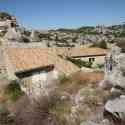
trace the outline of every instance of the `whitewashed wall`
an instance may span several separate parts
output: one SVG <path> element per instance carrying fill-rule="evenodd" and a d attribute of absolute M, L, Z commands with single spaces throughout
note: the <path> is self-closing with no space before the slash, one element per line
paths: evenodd
<path fill-rule="evenodd" d="M 58 71 L 54 70 L 49 72 L 42 71 L 34 74 L 30 77 L 23 80 L 23 84 L 21 86 L 22 90 L 28 95 L 32 97 L 36 97 L 35 98 L 40 96 L 41 95 L 48 95 L 51 90 L 55 88 L 55 86 L 56 82 L 54 82 L 58 79 L 59 75 Z"/>
<path fill-rule="evenodd" d="M 97 64 L 104 64 L 105 60 L 105 56 L 94 56 L 92 57 L 86 57 L 74 58 L 76 59 L 80 59 L 84 61 L 89 61 L 89 58 L 95 58 L 95 59 L 94 63 Z"/>

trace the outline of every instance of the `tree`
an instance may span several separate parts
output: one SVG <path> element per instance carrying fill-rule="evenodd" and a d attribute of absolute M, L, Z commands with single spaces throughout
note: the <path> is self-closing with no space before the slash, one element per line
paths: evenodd
<path fill-rule="evenodd" d="M 107 46 L 107 45 L 106 41 L 102 41 L 99 43 L 99 47 L 105 49 L 109 48 Z"/>
<path fill-rule="evenodd" d="M 0 12 L 0 18 L 2 19 L 6 18 L 7 19 L 11 19 L 11 15 L 7 14 L 9 13 L 4 12 Z"/>
<path fill-rule="evenodd" d="M 100 43 L 97 42 L 90 46 L 91 47 L 97 47 L 105 49 L 109 48 L 107 46 L 107 42 L 103 40 L 104 41 L 98 42 Z"/>

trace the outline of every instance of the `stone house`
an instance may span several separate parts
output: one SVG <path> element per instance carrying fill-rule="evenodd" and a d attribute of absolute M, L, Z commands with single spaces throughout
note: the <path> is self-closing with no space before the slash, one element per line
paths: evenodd
<path fill-rule="evenodd" d="M 16 19 L 13 15 L 10 19 L 1 19 L 0 17 L 0 32 L 6 32 L 7 30 L 7 29 L 11 28 L 15 28 L 17 25 Z"/>
<path fill-rule="evenodd" d="M 44 93 L 47 92 L 45 88 L 47 87 L 49 88 L 47 89 L 52 88 L 52 85 L 53 82 L 51 81 L 55 81 L 61 75 L 69 75 L 78 71 L 79 71 L 79 68 L 70 62 L 66 61 L 67 60 L 62 59 L 50 50 L 46 48 L 7 48 L 5 51 L 4 56 L 5 54 L 5 63 L 8 76 L 9 79 L 20 79 L 21 81 L 20 85 L 23 91 L 29 95 L 35 95 L 37 96 L 44 92 Z M 51 87 L 49 87 L 47 86 L 51 86 Z"/>
<path fill-rule="evenodd" d="M 80 59 L 84 61 L 96 63 L 94 64 L 103 64 L 105 63 L 105 59 L 106 55 L 108 52 L 107 50 L 95 47 L 89 48 L 78 47 L 72 48 L 68 48 L 64 47 L 66 48 L 56 48 L 56 50 L 55 50 L 58 55 L 62 55 L 72 58 L 76 59 Z"/>

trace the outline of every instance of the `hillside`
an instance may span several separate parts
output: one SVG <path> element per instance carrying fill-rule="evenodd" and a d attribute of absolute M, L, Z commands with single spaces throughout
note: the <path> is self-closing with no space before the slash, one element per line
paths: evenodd
<path fill-rule="evenodd" d="M 20 25 L 15 17 L 5 12 L 0 12 L 0 61 L 0 85 L 0 125 L 125 125 L 125 87 L 124 83 L 125 79 L 125 40 L 125 24 L 121 24 L 109 26 L 84 26 L 74 29 L 63 28 L 44 31 L 38 30 L 30 30 Z"/>
<path fill-rule="evenodd" d="M 102 42 L 104 42 L 109 45 L 108 46 L 110 49 L 110 44 L 115 43 L 119 41 L 124 41 L 125 39 L 125 25 L 123 24 L 122 24 L 107 26 L 102 25 L 98 26 L 83 26 L 75 29 L 62 28 L 55 30 L 52 29 L 47 31 L 35 30 L 30 30 L 24 27 L 19 24 L 18 23 L 15 17 L 7 13 L 1 12 L 0 15 L 1 20 L 0 21 L 0 26 L 1 24 L 0 31 L 1 37 L 10 43 L 14 42 L 16 46 L 17 43 L 34 43 L 41 44 L 38 46 L 45 47 L 68 47 L 85 46 L 89 44 L 90 46 L 94 44 L 94 46 L 98 46 L 99 48 L 99 44 Z M 8 31 L 10 38 L 6 37 L 7 35 L 5 35 Z M 11 20 L 9 22 L 9 24 L 7 20 Z M 12 28 L 13 30 L 9 29 Z"/>

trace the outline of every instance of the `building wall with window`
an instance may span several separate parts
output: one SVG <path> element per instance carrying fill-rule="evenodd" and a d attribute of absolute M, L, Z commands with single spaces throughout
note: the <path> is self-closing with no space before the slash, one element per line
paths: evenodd
<path fill-rule="evenodd" d="M 48 72 L 44 71 L 43 71 L 32 73 L 32 75 L 28 77 L 23 78 L 21 81 L 21 88 L 28 96 L 33 97 L 35 98 L 40 96 L 41 94 L 43 95 L 47 95 L 49 91 L 49 89 L 52 89 L 53 88 L 55 83 L 57 82 L 54 82 L 58 79 L 59 75 L 58 71 L 54 70 Z"/>
<path fill-rule="evenodd" d="M 105 56 L 88 56 L 86 57 L 76 57 L 73 59 L 80 59 L 84 61 L 96 63 L 94 64 L 104 64 L 105 60 Z"/>

